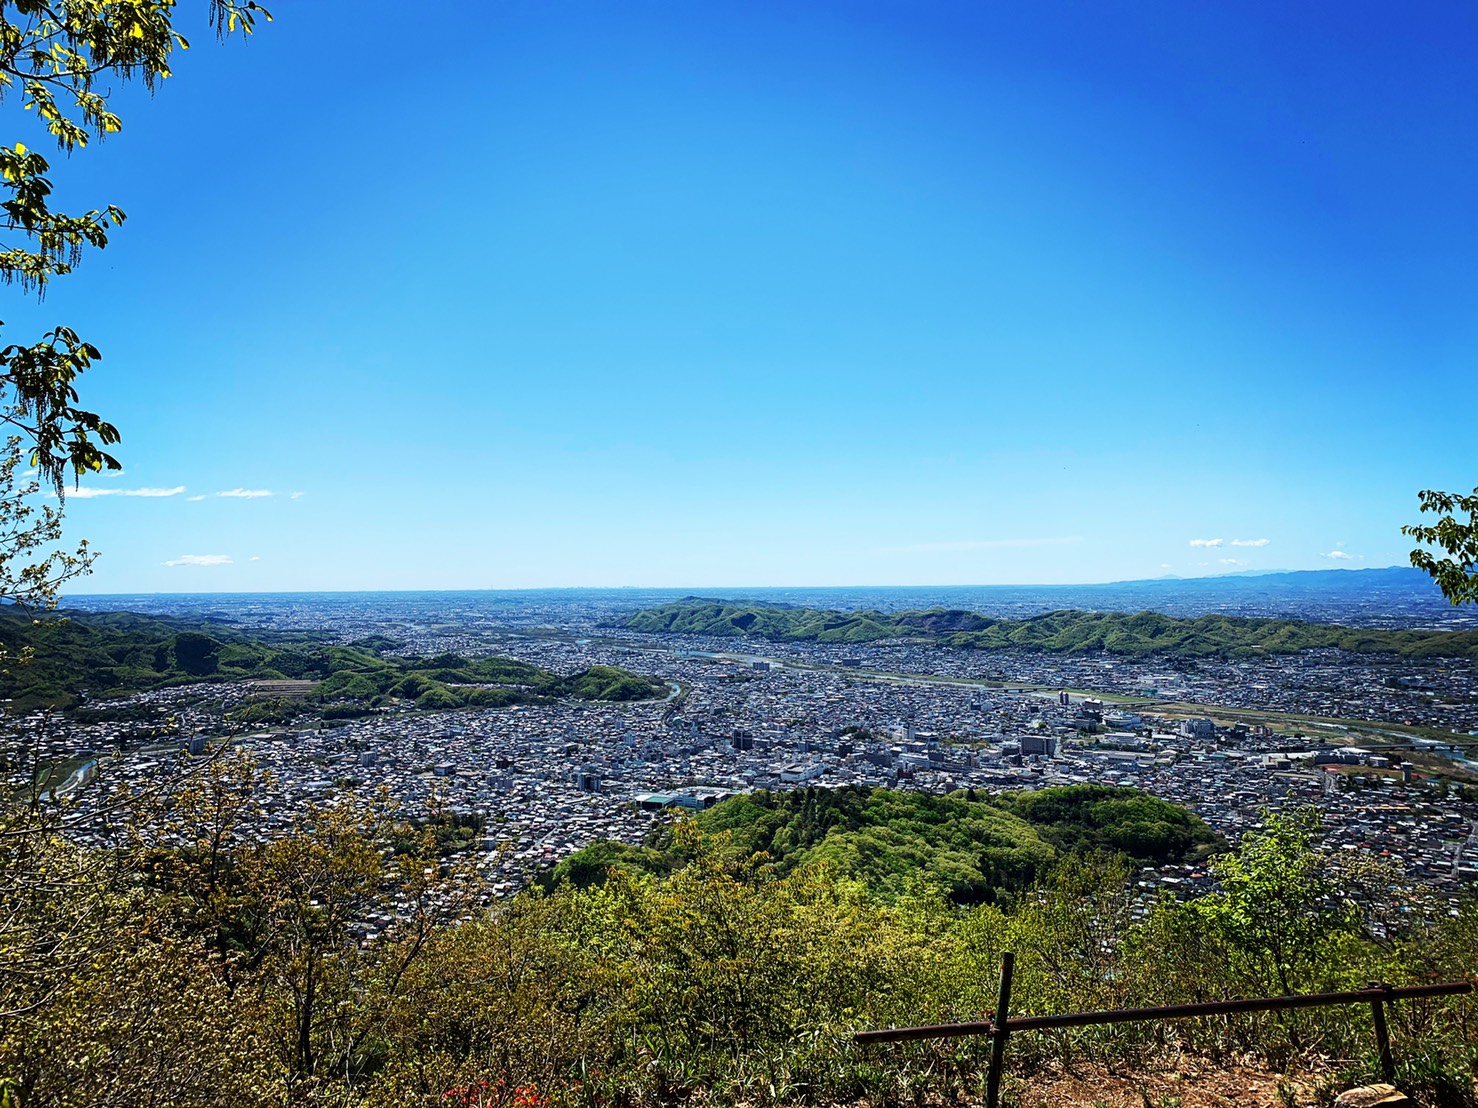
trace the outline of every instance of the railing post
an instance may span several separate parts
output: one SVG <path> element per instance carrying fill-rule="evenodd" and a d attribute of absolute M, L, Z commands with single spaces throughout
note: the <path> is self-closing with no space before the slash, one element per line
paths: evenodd
<path fill-rule="evenodd" d="M 1385 996 L 1373 999 L 1371 1003 L 1380 1066 L 1383 1077 L 1388 1083 L 1394 1081 L 1395 1074 L 1394 1063 L 1390 1048 L 1389 1038 L 1384 1009 L 1384 1001 L 1390 999 L 1391 985 L 1382 983 L 1373 983 L 1370 988 L 1383 990 Z"/>
<path fill-rule="evenodd" d="M 1014 952 L 1003 952 L 998 1000 L 995 1013 L 991 1055 L 987 1081 L 986 1108 L 999 1108 L 999 1094 L 1006 1046 L 1009 1033 L 1007 1027 L 1009 1015 L 1011 987 L 1014 969 Z"/>

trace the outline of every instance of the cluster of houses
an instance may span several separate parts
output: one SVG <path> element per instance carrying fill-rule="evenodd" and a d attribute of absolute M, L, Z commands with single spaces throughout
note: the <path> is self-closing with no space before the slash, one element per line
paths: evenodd
<path fill-rule="evenodd" d="M 309 716 L 293 725 L 243 733 L 228 723 L 232 709 L 255 693 L 248 685 L 185 686 L 141 694 L 119 708 L 142 722 L 86 724 L 45 715 L 8 720 L 10 786 L 25 784 L 39 761 L 62 767 L 48 787 L 75 812 L 80 827 L 112 788 L 153 788 L 230 743 L 248 750 L 265 776 L 251 807 L 250 834 L 267 837 L 289 830 L 306 808 L 359 790 L 386 787 L 405 813 L 444 811 L 474 825 L 473 858 L 499 892 L 511 892 L 573 851 L 603 838 L 638 843 L 659 822 L 748 790 L 865 785 L 940 791 L 1029 789 L 1082 782 L 1134 786 L 1192 809 L 1230 841 L 1257 825 L 1266 810 L 1311 803 L 1322 811 L 1331 849 L 1377 856 L 1421 883 L 1456 891 L 1478 874 L 1478 773 L 1460 741 L 1379 745 L 1334 727 L 1241 722 L 1199 705 L 1477 728 L 1472 666 L 1457 661 L 1416 667 L 1395 659 L 1331 658 L 1320 652 L 1249 662 L 1204 661 L 1175 668 L 1153 661 L 958 651 L 883 642 L 862 647 L 796 643 L 737 651 L 732 640 L 680 640 L 658 644 L 611 631 L 583 636 L 548 633 L 539 608 L 517 623 L 402 622 L 394 630 L 403 652 L 498 652 L 567 674 L 594 664 L 620 665 L 665 680 L 676 691 L 669 699 L 618 705 L 574 701 L 434 712 L 403 705 L 330 725 Z M 1195 887 L 1204 871 L 1169 871 L 1145 876 L 1150 884 Z M 380 626 L 355 607 L 340 628 L 346 640 Z"/>

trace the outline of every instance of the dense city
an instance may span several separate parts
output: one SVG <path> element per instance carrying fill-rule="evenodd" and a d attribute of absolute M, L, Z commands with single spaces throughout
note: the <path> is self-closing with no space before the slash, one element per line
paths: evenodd
<path fill-rule="evenodd" d="M 556 595 L 533 601 L 451 605 L 443 598 L 234 603 L 229 616 L 248 632 L 312 629 L 344 642 L 372 633 L 390 637 L 401 655 L 498 654 L 566 673 L 593 665 L 618 665 L 666 683 L 666 699 L 622 704 L 563 701 L 444 712 L 391 704 L 357 719 L 325 722 L 310 711 L 282 726 L 251 728 L 231 722 L 236 708 L 267 695 L 307 696 L 312 685 L 277 690 L 248 683 L 186 685 L 142 693 L 114 705 L 134 723 L 80 722 L 38 713 L 11 721 L 10 745 L 35 761 L 14 760 L 13 788 L 37 762 L 57 766 L 51 789 L 81 839 L 101 840 L 111 833 L 89 814 L 107 806 L 114 790 L 156 789 L 230 747 L 248 752 L 263 775 L 253 826 L 261 837 L 284 832 L 308 805 L 384 786 L 404 813 L 451 812 L 479 829 L 470 849 L 497 893 L 513 892 L 572 852 L 602 838 L 638 843 L 658 822 L 747 790 L 874 785 L 941 793 L 962 789 L 992 792 L 1081 783 L 1129 785 L 1190 808 L 1229 841 L 1284 804 L 1318 806 L 1333 849 L 1361 852 L 1394 864 L 1411 882 L 1451 891 L 1478 875 L 1478 770 L 1464 737 L 1478 729 L 1474 665 L 1466 659 L 1423 661 L 1315 650 L 1253 661 L 1177 661 L 973 651 L 891 642 L 853 646 L 640 636 L 622 629 L 620 594 L 591 599 Z M 1201 884 L 1206 873 L 1188 866 L 1143 875 L 1144 887 Z"/>

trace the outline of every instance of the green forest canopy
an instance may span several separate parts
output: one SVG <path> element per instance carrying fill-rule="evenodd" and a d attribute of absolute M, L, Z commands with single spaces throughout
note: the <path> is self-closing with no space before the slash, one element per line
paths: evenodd
<path fill-rule="evenodd" d="M 72 709 L 88 701 L 200 681 L 303 680 L 317 682 L 315 701 L 345 713 L 398 700 L 430 709 L 476 706 L 495 707 L 542 698 L 626 701 L 660 698 L 668 692 L 665 684 L 616 667 L 594 666 L 565 677 L 525 662 L 495 657 L 470 658 L 449 653 L 423 658 L 404 658 L 383 653 L 395 644 L 381 638 L 350 644 L 325 643 L 310 636 L 284 636 L 275 641 L 254 640 L 221 621 L 190 622 L 121 612 L 68 614 L 66 619 L 37 622 L 16 610 L 0 610 L 0 644 L 12 658 L 28 647 L 35 653 L 29 664 L 11 664 L 0 677 L 0 695 L 11 698 L 14 711 L 44 708 Z"/>
<path fill-rule="evenodd" d="M 870 611 L 849 612 L 733 603 L 726 601 L 693 598 L 636 612 L 623 623 L 627 629 L 656 634 L 675 633 L 709 636 L 861 644 L 883 639 L 913 638 L 971 650 L 1018 649 L 1051 653 L 1105 652 L 1128 656 L 1205 657 L 1253 657 L 1331 647 L 1358 653 L 1390 653 L 1410 657 L 1478 657 L 1478 631 L 1450 632 L 1423 630 L 1374 630 L 1269 618 L 1247 618 L 1213 615 L 1185 620 L 1156 613 L 1057 611 L 1021 620 L 997 619 L 964 610 L 935 609 L 889 613 Z"/>
<path fill-rule="evenodd" d="M 893 900 L 919 878 L 938 887 L 956 904 L 991 901 L 1000 891 L 1019 891 L 1042 880 L 1062 856 L 1100 852 L 1123 856 L 1139 866 L 1201 860 L 1220 843 L 1203 820 L 1181 807 L 1127 787 L 1078 785 L 981 798 L 965 790 L 945 796 L 861 786 L 754 793 L 729 799 L 696 816 L 696 826 L 706 836 L 723 836 L 725 853 L 738 865 L 760 854 L 781 877 L 805 865 L 825 863 L 839 876 L 859 881 L 873 894 Z M 552 873 L 552 884 L 567 881 L 582 888 L 602 882 L 611 867 L 660 875 L 679 869 L 687 859 L 668 828 L 640 847 L 611 842 L 597 843 L 563 860 Z"/>
<path fill-rule="evenodd" d="M 0 839 L 14 876 L 0 884 L 0 939 L 14 961 L 46 972 L 0 974 L 0 1089 L 24 1089 L 25 1105 L 132 1104 L 142 1088 L 158 1103 L 205 1108 L 362 1105 L 366 1108 L 499 1108 L 894 1105 L 978 1103 L 988 1051 L 860 1047 L 857 1030 L 973 1020 L 992 1007 L 1002 952 L 1016 952 L 1012 1011 L 1032 1015 L 1352 989 L 1374 980 L 1401 985 L 1469 979 L 1478 942 L 1478 899 L 1398 894 L 1371 881 L 1386 870 L 1373 856 L 1353 868 L 1324 851 L 1311 810 L 1271 815 L 1207 869 L 1222 888 L 1193 898 L 1140 898 L 1131 868 L 1110 859 L 1066 855 L 1031 893 L 973 905 L 949 905 L 922 879 L 897 896 L 874 895 L 830 868 L 736 863 L 722 836 L 677 824 L 682 866 L 670 875 L 496 897 L 474 868 L 446 863 L 444 851 L 466 843 L 465 826 L 415 827 L 351 790 L 300 808 L 288 833 L 263 838 L 251 828 L 259 780 L 245 758 L 213 760 L 143 832 L 106 849 L 81 851 L 25 806 L 10 806 Z M 1092 1063 L 1133 1075 L 1172 1073 L 1179 1093 L 1187 1059 L 1211 1073 L 1230 1065 L 1305 1066 L 1311 1041 L 1353 1074 L 1375 1073 L 1369 1023 L 1348 1009 L 1311 1008 L 1277 1019 L 1183 1021 L 1168 1044 L 1150 1024 L 1126 1024 L 1092 1040 Z M 1470 997 L 1398 1008 L 1400 1080 L 1422 1105 L 1468 1105 L 1475 1071 Z M 1024 1084 L 1083 1059 L 1083 1040 L 1041 1035 L 1013 1047 L 1010 1070 Z M 913 801 L 860 790 L 839 805 L 860 822 Z M 800 793 L 776 830 L 832 811 L 820 795 Z M 1113 792 L 1068 809 L 1091 825 Z M 781 810 L 778 798 L 755 798 L 764 819 Z M 935 826 L 924 808 L 895 822 Z M 363 920 L 395 921 L 367 938 Z"/>

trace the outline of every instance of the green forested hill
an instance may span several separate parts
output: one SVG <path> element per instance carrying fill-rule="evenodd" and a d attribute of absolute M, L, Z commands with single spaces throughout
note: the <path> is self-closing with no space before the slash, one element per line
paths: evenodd
<path fill-rule="evenodd" d="M 1254 619 L 1214 615 L 1184 620 L 1151 612 L 1138 613 L 1059 611 L 1021 620 L 995 619 L 967 611 L 937 609 L 886 614 L 873 611 L 847 612 L 737 604 L 721 601 L 690 599 L 641 611 L 628 618 L 623 626 L 636 631 L 831 643 L 863 643 L 892 638 L 920 638 L 956 647 L 990 650 L 1011 648 L 1054 653 L 1102 651 L 1131 656 L 1238 657 L 1293 653 L 1311 648 L 1335 648 L 1362 653 L 1390 653 L 1412 657 L 1478 657 L 1478 632 L 1444 632 L 1420 630 L 1371 630 L 1280 619 Z"/>
<path fill-rule="evenodd" d="M 1203 856 L 1218 843 L 1202 820 L 1183 808 L 1135 790 L 1109 786 L 1082 785 L 978 799 L 966 791 L 944 796 L 866 787 L 760 792 L 729 799 L 695 817 L 700 833 L 724 836 L 724 849 L 737 863 L 762 853 L 780 876 L 808 864 L 823 862 L 839 875 L 862 882 L 872 893 L 892 900 L 918 879 L 936 885 L 954 902 L 965 904 L 991 899 L 999 892 L 1024 889 L 1044 877 L 1060 857 L 1073 853 L 1105 852 L 1125 856 L 1137 864 L 1179 862 Z M 551 878 L 583 886 L 599 883 L 612 866 L 648 873 L 669 873 L 686 861 L 670 831 L 663 831 L 642 847 L 600 842 L 563 860 Z"/>
<path fill-rule="evenodd" d="M 1123 854 L 1139 862 L 1156 865 L 1195 859 L 1217 846 L 1216 837 L 1205 822 L 1185 808 L 1131 788 L 1087 784 L 1001 793 L 988 802 L 1028 822 L 1045 841 L 1061 852 L 1106 851 Z"/>
<path fill-rule="evenodd" d="M 618 667 L 593 666 L 556 682 L 548 691 L 554 694 L 583 700 L 617 702 L 650 699 L 667 694 L 667 687 L 661 682 L 641 677 Z"/>
<path fill-rule="evenodd" d="M 0 610 L 0 643 L 11 660 L 0 674 L 0 692 L 18 712 L 44 708 L 70 709 L 86 702 L 172 685 L 204 681 L 278 680 L 293 679 L 319 682 L 314 699 L 329 714 L 350 714 L 397 699 L 428 709 L 468 706 L 496 706 L 543 697 L 617 701 L 649 699 L 666 695 L 666 685 L 614 667 L 596 666 L 566 677 L 508 658 L 467 658 L 449 653 L 422 659 L 387 656 L 380 652 L 395 644 L 385 640 L 349 645 L 324 643 L 307 636 L 282 636 L 271 641 L 255 640 L 220 622 L 197 623 L 125 613 L 57 613 L 39 622 L 14 609 Z M 32 652 L 30 662 L 19 661 L 24 650 Z"/>

